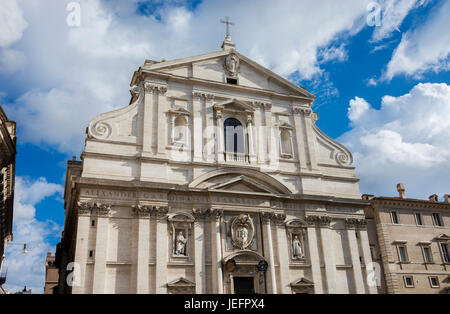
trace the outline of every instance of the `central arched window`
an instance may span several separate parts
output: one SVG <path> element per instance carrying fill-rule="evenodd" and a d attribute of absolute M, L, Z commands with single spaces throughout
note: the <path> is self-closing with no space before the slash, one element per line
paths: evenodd
<path fill-rule="evenodd" d="M 245 145 L 244 130 L 242 125 L 240 121 L 234 118 L 227 118 L 224 123 L 224 134 L 225 146 L 226 160 L 231 159 L 232 156 L 234 160 L 240 160 L 241 158 L 245 158 Z"/>

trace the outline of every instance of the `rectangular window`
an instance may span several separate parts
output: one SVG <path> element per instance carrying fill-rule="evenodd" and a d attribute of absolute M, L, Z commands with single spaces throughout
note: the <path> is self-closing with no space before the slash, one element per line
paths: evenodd
<path fill-rule="evenodd" d="M 429 278 L 430 286 L 433 288 L 439 288 L 440 284 L 439 286 L 439 280 L 437 276 L 430 276 Z"/>
<path fill-rule="evenodd" d="M 93 227 L 95 227 L 95 220 L 92 220 L 91 225 Z"/>
<path fill-rule="evenodd" d="M 406 246 L 402 245 L 397 247 L 399 248 L 398 249 L 400 262 L 408 262 L 408 258 Z"/>
<path fill-rule="evenodd" d="M 414 288 L 414 281 L 412 276 L 404 276 L 404 279 L 405 287 L 410 288 Z"/>
<path fill-rule="evenodd" d="M 89 253 L 89 257 L 92 258 L 93 256 L 93 250 L 90 250 Z"/>
<path fill-rule="evenodd" d="M 393 211 L 391 213 L 392 223 L 395 224 L 399 224 L 399 221 L 397 212 Z"/>
<path fill-rule="evenodd" d="M 419 225 L 423 225 L 422 218 L 422 217 L 420 213 L 416 213 L 415 216 L 416 220 L 416 224 Z"/>
<path fill-rule="evenodd" d="M 424 259 L 425 263 L 431 263 L 433 262 L 431 248 L 428 246 L 424 246 L 423 249 Z"/>
<path fill-rule="evenodd" d="M 450 257 L 449 253 L 448 244 L 446 243 L 440 243 L 441 248 L 442 252 L 442 255 L 444 263 L 450 263 Z"/>
<path fill-rule="evenodd" d="M 433 213 L 432 216 L 434 225 L 437 226 L 443 226 L 440 214 L 438 213 Z"/>

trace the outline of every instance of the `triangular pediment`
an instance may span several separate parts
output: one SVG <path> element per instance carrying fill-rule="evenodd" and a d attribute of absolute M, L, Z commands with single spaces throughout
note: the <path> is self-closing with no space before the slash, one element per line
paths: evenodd
<path fill-rule="evenodd" d="M 312 286 L 315 284 L 312 281 L 306 278 L 303 277 L 291 283 L 291 286 L 294 287 L 299 287 Z"/>
<path fill-rule="evenodd" d="M 220 182 L 209 187 L 208 190 L 213 191 L 233 191 L 238 192 L 259 193 L 272 194 L 276 194 L 276 191 L 265 185 L 250 178 L 241 175 L 231 179 L 224 182 Z"/>
<path fill-rule="evenodd" d="M 250 105 L 236 99 L 232 99 L 215 105 L 214 107 L 217 109 L 233 111 L 237 111 L 241 112 L 242 111 L 253 112 L 254 108 Z"/>
<path fill-rule="evenodd" d="M 449 236 L 446 234 L 440 234 L 439 236 L 434 239 L 444 241 L 448 241 L 450 240 L 450 236 Z"/>
<path fill-rule="evenodd" d="M 190 287 L 195 286 L 195 283 L 194 283 L 190 281 L 185 278 L 181 277 L 167 284 L 170 287 Z"/>
<path fill-rule="evenodd" d="M 236 76 L 238 86 L 266 90 L 281 94 L 293 95 L 304 98 L 310 101 L 314 99 L 314 95 L 306 91 L 304 88 L 300 87 L 234 50 L 229 51 L 221 51 L 190 57 L 168 61 L 160 62 L 148 62 L 142 68 L 143 71 L 159 72 L 179 77 L 199 79 L 209 81 L 213 81 L 221 83 L 226 83 L 227 74 L 224 66 L 226 57 L 231 54 L 235 54 L 239 59 L 239 70 Z"/>

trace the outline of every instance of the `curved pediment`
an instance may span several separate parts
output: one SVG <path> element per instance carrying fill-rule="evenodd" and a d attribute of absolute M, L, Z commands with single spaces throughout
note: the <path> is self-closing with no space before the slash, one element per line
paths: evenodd
<path fill-rule="evenodd" d="M 236 252 L 229 255 L 222 260 L 223 264 L 226 264 L 228 261 L 233 260 L 235 261 L 237 265 L 242 264 L 240 263 L 247 264 L 253 264 L 257 265 L 259 262 L 264 261 L 268 262 L 264 257 L 256 252 L 249 250 L 242 250 L 237 252 Z"/>
<path fill-rule="evenodd" d="M 188 187 L 213 191 L 234 192 L 245 193 L 258 193 L 274 195 L 290 195 L 291 191 L 276 179 L 267 174 L 251 169 L 225 168 L 206 173 L 190 183 Z"/>

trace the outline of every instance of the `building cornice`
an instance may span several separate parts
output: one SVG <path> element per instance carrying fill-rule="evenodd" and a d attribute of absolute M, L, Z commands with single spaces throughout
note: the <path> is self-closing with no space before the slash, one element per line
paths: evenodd
<path fill-rule="evenodd" d="M 370 200 L 370 202 L 379 205 L 399 208 L 412 209 L 420 208 L 421 209 L 445 209 L 450 210 L 450 203 L 440 202 L 436 202 L 424 200 L 414 199 L 404 199 L 389 197 L 375 197 Z"/>
<path fill-rule="evenodd" d="M 144 79 L 148 76 L 154 77 L 168 81 L 181 82 L 187 84 L 205 86 L 214 87 L 220 90 L 228 90 L 236 92 L 236 91 L 261 95 L 272 97 L 277 97 L 283 99 L 288 99 L 301 101 L 310 104 L 314 99 L 314 98 L 290 94 L 283 94 L 268 90 L 245 86 L 239 85 L 233 85 L 225 83 L 198 78 L 178 76 L 173 74 L 165 73 L 143 69 L 139 69 L 142 79 Z"/>

